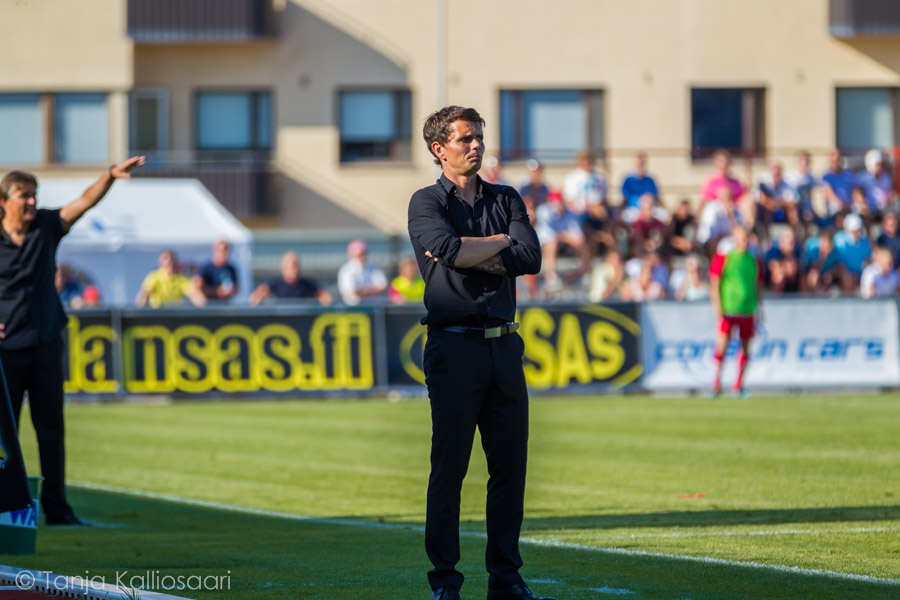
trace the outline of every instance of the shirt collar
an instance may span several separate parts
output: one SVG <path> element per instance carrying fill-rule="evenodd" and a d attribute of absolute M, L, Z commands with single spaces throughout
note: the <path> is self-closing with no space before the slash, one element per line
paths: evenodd
<path fill-rule="evenodd" d="M 478 179 L 478 190 L 476 193 L 476 198 L 487 196 L 494 197 L 493 191 L 490 185 L 487 185 L 479 175 L 475 175 Z M 438 181 L 448 195 L 455 195 L 457 186 L 443 174 L 442 174 Z"/>

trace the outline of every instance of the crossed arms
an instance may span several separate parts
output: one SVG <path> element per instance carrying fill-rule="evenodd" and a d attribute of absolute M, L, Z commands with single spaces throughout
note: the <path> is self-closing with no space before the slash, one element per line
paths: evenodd
<path fill-rule="evenodd" d="M 503 234 L 480 237 L 458 236 L 447 217 L 447 210 L 436 195 L 426 190 L 421 190 L 414 195 L 409 207 L 409 230 L 411 238 L 423 246 L 426 255 L 447 268 L 476 270 L 491 274 L 515 276 L 539 273 L 541 266 L 540 246 L 536 234 L 530 224 L 524 204 L 518 194 L 509 196 L 509 238 Z"/>

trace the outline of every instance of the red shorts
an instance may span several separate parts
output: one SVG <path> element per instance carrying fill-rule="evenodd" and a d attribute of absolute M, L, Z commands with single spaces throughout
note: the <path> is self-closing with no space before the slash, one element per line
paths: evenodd
<path fill-rule="evenodd" d="M 721 318 L 719 325 L 719 332 L 728 336 L 730 336 L 735 326 L 738 327 L 739 331 L 740 340 L 748 340 L 752 339 L 755 333 L 755 321 L 753 316 L 732 316 L 726 315 Z"/>

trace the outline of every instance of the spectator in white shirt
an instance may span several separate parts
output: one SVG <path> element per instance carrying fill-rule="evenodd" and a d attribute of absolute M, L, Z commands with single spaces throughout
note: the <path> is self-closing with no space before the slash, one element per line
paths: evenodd
<path fill-rule="evenodd" d="M 605 203 L 607 196 L 607 183 L 603 176 L 594 170 L 594 159 L 591 151 L 583 151 L 578 154 L 578 168 L 565 177 L 563 189 L 563 196 L 570 210 L 576 215 L 580 217 L 585 214 L 589 205 Z"/>
<path fill-rule="evenodd" d="M 367 262 L 367 244 L 362 240 L 354 240 L 348 244 L 347 250 L 349 259 L 338 271 L 338 287 L 344 303 L 348 305 L 357 305 L 364 299 L 384 294 L 388 284 L 387 278 L 380 268 Z"/>
<path fill-rule="evenodd" d="M 719 190 L 717 199 L 706 203 L 703 207 L 701 214 L 697 232 L 697 241 L 705 247 L 708 257 L 715 253 L 715 249 L 720 239 L 728 236 L 735 225 L 743 225 L 741 214 L 736 208 L 731 190 L 723 185 Z"/>
<path fill-rule="evenodd" d="M 866 299 L 888 297 L 895 295 L 900 285 L 900 276 L 893 266 L 893 259 L 890 251 L 885 248 L 876 248 L 874 255 L 875 260 L 863 270 L 860 285 L 861 296 Z"/>

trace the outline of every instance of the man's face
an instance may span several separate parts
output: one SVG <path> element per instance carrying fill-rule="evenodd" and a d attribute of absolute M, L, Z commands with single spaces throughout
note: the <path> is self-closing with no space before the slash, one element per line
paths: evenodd
<path fill-rule="evenodd" d="M 748 234 L 743 228 L 737 228 L 733 231 L 732 235 L 735 247 L 739 252 L 746 252 L 749 246 Z"/>
<path fill-rule="evenodd" d="M 221 240 L 214 244 L 212 258 L 213 256 L 213 263 L 217 265 L 224 265 L 227 261 L 230 250 L 228 242 Z"/>
<path fill-rule="evenodd" d="M 837 171 L 841 169 L 842 164 L 842 156 L 839 150 L 835 149 L 830 153 L 829 159 L 830 169 L 833 171 Z"/>
<path fill-rule="evenodd" d="M 898 229 L 898 222 L 896 217 L 891 214 L 887 214 L 883 219 L 882 223 L 884 231 L 887 235 L 892 236 L 896 234 Z"/>
<path fill-rule="evenodd" d="M 448 141 L 444 144 L 434 143 L 432 147 L 440 160 L 443 170 L 451 174 L 465 176 L 472 176 L 480 170 L 485 148 L 483 140 L 483 131 L 480 124 L 461 120 L 457 120 L 451 126 L 451 131 Z"/>
<path fill-rule="evenodd" d="M 287 255 L 281 260 L 280 270 L 283 280 L 288 283 L 293 283 L 299 279 L 299 262 L 296 256 L 292 255 Z"/>
<path fill-rule="evenodd" d="M 37 213 L 36 202 L 36 189 L 34 185 L 28 184 L 16 186 L 12 189 L 8 198 L 1 201 L 5 215 L 15 222 L 31 223 L 35 218 Z"/>
<path fill-rule="evenodd" d="M 714 161 L 715 168 L 722 174 L 727 174 L 730 169 L 730 160 L 728 156 L 722 153 L 720 153 L 715 156 Z"/>

